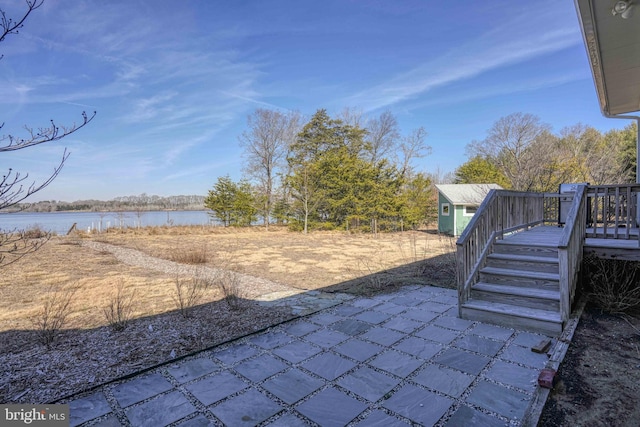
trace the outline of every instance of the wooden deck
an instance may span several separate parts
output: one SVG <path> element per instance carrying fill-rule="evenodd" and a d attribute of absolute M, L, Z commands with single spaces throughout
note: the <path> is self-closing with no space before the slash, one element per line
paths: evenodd
<path fill-rule="evenodd" d="M 537 226 L 529 229 L 504 235 L 504 240 L 520 243 L 526 243 L 548 245 L 557 245 L 562 235 L 563 227 L 559 226 Z M 607 236 L 603 235 L 600 229 L 587 228 L 587 235 L 595 233 L 599 237 L 586 237 L 584 247 L 596 247 L 618 249 L 637 249 L 640 253 L 640 243 L 638 240 L 639 229 L 634 229 L 630 231 L 631 238 L 627 239 L 623 238 L 615 238 L 611 233 Z"/>
<path fill-rule="evenodd" d="M 570 315 L 579 281 L 579 273 L 584 256 L 640 261 L 640 242 L 638 238 L 637 204 L 640 185 L 600 186 L 594 188 L 580 183 L 566 215 L 566 220 L 562 226 L 549 226 L 549 205 L 559 206 L 559 194 L 522 193 L 503 190 L 492 190 L 457 243 L 459 316 L 466 319 L 483 321 L 511 327 L 518 327 L 553 336 L 561 333 Z"/>
<path fill-rule="evenodd" d="M 628 239 L 620 238 L 613 238 L 611 234 L 607 237 L 595 230 L 600 237 L 587 237 L 583 245 L 583 250 L 585 255 L 593 255 L 600 258 L 613 259 L 620 259 L 636 261 L 640 261 L 640 241 L 638 240 L 638 230 L 634 229 L 629 232 L 633 238 Z M 510 234 L 504 236 L 503 240 L 510 243 L 527 244 L 534 246 L 558 246 L 564 228 L 556 226 L 538 226 L 530 229 Z M 594 234 L 594 228 L 587 228 L 587 234 Z"/>
<path fill-rule="evenodd" d="M 539 246 L 558 246 L 563 232 L 563 227 L 553 226 L 542 226 L 533 227 L 527 230 L 524 230 L 508 234 L 503 237 L 503 241 L 520 244 L 529 244 Z"/>
<path fill-rule="evenodd" d="M 636 229 L 630 231 L 634 239 L 619 239 L 601 237 L 595 238 L 591 237 L 587 237 L 583 246 L 583 252 L 585 256 L 593 256 L 606 259 L 615 259 L 633 261 L 640 261 L 640 241 L 638 240 L 638 230 Z"/>

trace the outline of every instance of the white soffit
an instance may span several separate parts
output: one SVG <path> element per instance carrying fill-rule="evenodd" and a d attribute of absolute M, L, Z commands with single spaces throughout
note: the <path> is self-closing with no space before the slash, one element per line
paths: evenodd
<path fill-rule="evenodd" d="M 633 8 L 631 15 L 627 19 L 623 19 L 621 15 L 613 15 L 612 10 L 616 2 L 615 0 L 575 0 L 576 7 L 582 30 L 584 40 L 593 75 L 601 110 L 604 115 L 616 115 L 639 111 L 640 107 L 640 0 L 632 0 Z"/>

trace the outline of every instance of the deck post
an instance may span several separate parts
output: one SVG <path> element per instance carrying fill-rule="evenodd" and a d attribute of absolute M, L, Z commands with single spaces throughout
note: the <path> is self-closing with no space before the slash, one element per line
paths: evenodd
<path fill-rule="evenodd" d="M 567 248 L 559 248 L 558 252 L 559 260 L 559 270 L 560 310 L 561 320 L 563 325 L 568 321 L 571 310 L 571 298 L 570 291 L 571 287 L 569 273 L 569 257 Z"/>

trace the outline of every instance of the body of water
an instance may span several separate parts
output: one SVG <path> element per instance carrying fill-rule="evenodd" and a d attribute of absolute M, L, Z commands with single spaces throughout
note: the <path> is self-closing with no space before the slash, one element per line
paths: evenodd
<path fill-rule="evenodd" d="M 60 235 L 65 235 L 75 222 L 77 229 L 82 231 L 95 230 L 101 231 L 112 227 L 137 227 L 171 225 L 217 225 L 217 221 L 211 218 L 207 211 L 158 211 L 130 212 L 62 212 L 36 213 L 24 212 L 0 214 L 0 230 L 7 231 L 25 229 L 37 226 L 44 230 L 51 231 Z"/>

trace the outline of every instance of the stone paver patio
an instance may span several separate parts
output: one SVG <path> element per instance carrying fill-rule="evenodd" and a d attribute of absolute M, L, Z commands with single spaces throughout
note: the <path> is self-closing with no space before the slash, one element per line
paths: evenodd
<path fill-rule="evenodd" d="M 344 299 L 341 304 L 269 329 L 119 382 L 106 385 L 97 390 L 70 400 L 71 425 L 102 426 L 266 426 L 399 426 L 416 425 L 469 426 L 518 426 L 535 392 L 538 373 L 548 360 L 547 355 L 531 352 L 530 347 L 540 342 L 543 336 L 457 318 L 457 295 L 455 290 L 421 286 L 404 288 L 394 293 L 367 298 Z"/>

